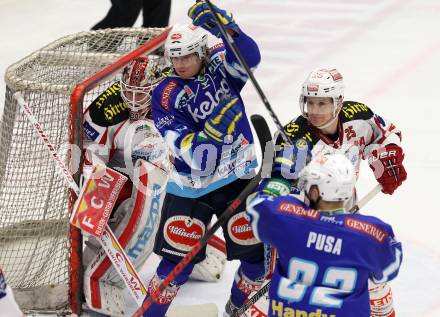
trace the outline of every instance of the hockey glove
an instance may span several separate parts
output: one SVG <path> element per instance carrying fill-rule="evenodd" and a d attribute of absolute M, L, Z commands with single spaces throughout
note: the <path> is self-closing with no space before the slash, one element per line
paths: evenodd
<path fill-rule="evenodd" d="M 203 130 L 207 137 L 219 143 L 224 143 L 224 138 L 228 135 L 233 135 L 235 130 L 236 124 L 239 121 L 243 114 L 238 103 L 237 103 L 239 99 L 235 96 L 232 97 L 219 103 L 214 109 L 210 116 L 206 121 Z"/>
<path fill-rule="evenodd" d="M 195 4 L 188 10 L 188 15 L 193 21 L 193 25 L 202 27 L 203 28 L 215 36 L 220 37 L 221 33 L 220 29 L 208 5 L 205 1 L 201 0 L 197 0 Z M 213 5 L 215 12 L 226 29 L 233 30 L 236 34 L 238 31 L 238 27 L 235 22 L 231 13 L 229 13 Z"/>
<path fill-rule="evenodd" d="M 288 195 L 290 193 L 291 189 L 291 182 L 285 179 L 279 178 L 270 178 L 268 181 L 261 184 L 263 188 L 262 187 L 262 192 L 265 194 L 270 195 L 275 197 L 284 196 Z"/>
<path fill-rule="evenodd" d="M 299 173 L 311 159 L 311 147 L 305 139 L 300 139 L 295 141 L 294 145 L 287 145 L 280 150 L 277 154 L 273 163 L 271 176 L 273 177 L 286 179 L 292 182 L 294 180 L 298 179 Z"/>
<path fill-rule="evenodd" d="M 404 154 L 402 148 L 394 144 L 390 144 L 381 149 L 372 151 L 369 161 L 370 168 L 374 171 L 375 176 L 377 180 L 382 186 L 382 192 L 386 194 L 393 194 L 394 190 L 401 185 L 404 180 L 406 180 L 407 174 L 402 162 L 404 158 Z"/>

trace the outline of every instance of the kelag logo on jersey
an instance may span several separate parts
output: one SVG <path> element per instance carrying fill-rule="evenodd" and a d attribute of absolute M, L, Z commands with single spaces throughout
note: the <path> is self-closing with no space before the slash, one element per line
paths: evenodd
<path fill-rule="evenodd" d="M 120 86 L 119 82 L 116 82 L 99 95 L 91 104 L 89 107 L 90 115 L 92 122 L 98 125 L 103 127 L 107 127 L 112 126 L 121 122 L 129 118 L 129 111 L 120 94 Z"/>
<path fill-rule="evenodd" d="M 218 87 L 215 91 L 206 88 L 211 86 L 202 87 L 204 92 L 201 96 L 200 92 L 197 99 L 192 103 L 187 108 L 195 122 L 197 123 L 204 120 L 211 114 L 213 110 L 222 100 L 227 100 L 230 96 L 230 89 L 228 84 L 226 80 L 222 78 L 219 89 Z"/>

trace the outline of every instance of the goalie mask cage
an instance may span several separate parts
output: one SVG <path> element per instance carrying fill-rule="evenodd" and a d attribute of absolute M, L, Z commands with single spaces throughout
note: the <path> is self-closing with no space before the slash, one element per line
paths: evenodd
<path fill-rule="evenodd" d="M 58 171 L 45 146 L 35 132 L 32 125 L 21 111 L 12 94 L 20 91 L 60 156 L 71 169 L 78 183 L 82 160 L 73 149 L 82 149 L 82 110 L 119 78 L 121 69 L 135 57 L 151 53 L 160 54 L 169 29 L 135 28 L 119 28 L 95 31 L 83 32 L 64 37 L 48 45 L 9 67 L 5 74 L 6 88 L 5 106 L 0 125 L 0 264 L 20 306 L 25 312 L 54 313 L 61 315 L 71 313 L 80 314 L 82 302 L 82 237 L 79 230 L 69 225 L 70 210 L 76 198 Z"/>

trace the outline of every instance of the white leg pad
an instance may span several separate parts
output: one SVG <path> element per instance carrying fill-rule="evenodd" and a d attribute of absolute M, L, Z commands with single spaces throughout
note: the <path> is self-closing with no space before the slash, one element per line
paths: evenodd
<path fill-rule="evenodd" d="M 225 243 L 222 239 L 214 235 L 209 241 L 207 246 L 206 253 L 206 258 L 201 262 L 195 265 L 193 270 L 190 276 L 191 279 L 209 282 L 216 282 L 221 279 L 223 275 L 226 263 L 227 263 L 226 248 Z"/>
<path fill-rule="evenodd" d="M 126 308 L 125 300 L 123 294 L 123 289 L 113 285 L 106 283 L 101 280 L 97 282 L 99 286 L 99 292 L 92 292 L 91 278 L 87 278 L 90 276 L 90 270 L 86 270 L 85 274 L 84 285 L 84 294 L 86 299 L 86 303 L 89 309 L 104 314 L 114 316 L 125 316 Z M 92 301 L 92 296 L 100 298 L 94 298 Z"/>

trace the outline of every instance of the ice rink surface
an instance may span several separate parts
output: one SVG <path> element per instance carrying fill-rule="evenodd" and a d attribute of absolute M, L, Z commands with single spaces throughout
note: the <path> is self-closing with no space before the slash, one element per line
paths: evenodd
<path fill-rule="evenodd" d="M 298 100 L 300 85 L 310 71 L 318 67 L 336 67 L 343 74 L 346 86 L 345 99 L 364 102 L 376 112 L 389 119 L 403 131 L 403 145 L 406 155 L 404 163 L 408 173 L 408 180 L 391 196 L 379 194 L 363 209 L 362 213 L 375 215 L 392 224 L 396 235 L 403 242 L 404 258 L 400 276 L 392 283 L 396 310 L 399 317 L 429 317 L 440 316 L 440 211 L 435 204 L 440 178 L 440 151 L 437 139 L 440 135 L 439 119 L 440 115 L 440 2 L 436 0 L 300 0 L 226 0 L 214 2 L 234 13 L 237 23 L 261 46 L 262 62 L 255 75 L 280 120 L 285 123 L 299 114 Z M 0 73 L 4 74 L 8 66 L 32 52 L 64 35 L 87 30 L 104 16 L 109 5 L 108 0 L 43 0 L 0 0 L 0 28 L 2 36 L 0 54 Z M 215 284 L 190 282 L 182 288 L 174 303 L 180 305 L 210 302 L 216 302 L 221 310 L 229 295 L 229 290 L 237 263 L 229 263 L 223 281 Z M 269 118 L 253 87 L 248 83 L 243 93 L 250 114 L 259 112 Z M 173 0 L 171 23 L 187 23 L 186 10 L 194 1 Z M 377 184 L 366 162 L 362 168 L 358 189 L 361 197 Z M 140 273 L 147 279 L 151 276 L 157 259 L 153 258 Z M 0 82 L 1 108 L 4 103 L 5 83 Z"/>

